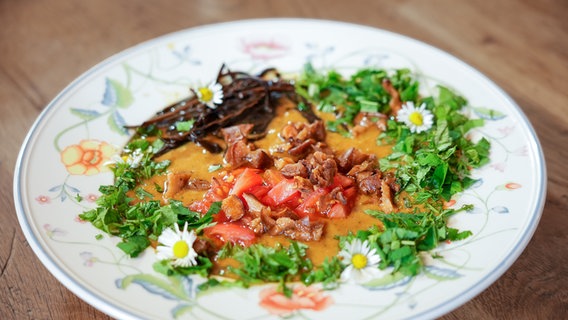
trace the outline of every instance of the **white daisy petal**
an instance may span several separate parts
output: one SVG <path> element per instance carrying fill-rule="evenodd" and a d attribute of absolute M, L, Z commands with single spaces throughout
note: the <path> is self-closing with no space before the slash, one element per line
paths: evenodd
<path fill-rule="evenodd" d="M 381 278 L 388 274 L 388 272 L 381 270 L 377 268 L 366 268 L 361 271 L 362 275 L 360 284 L 361 283 L 367 282 L 374 279 Z"/>
<path fill-rule="evenodd" d="M 343 250 L 341 250 L 338 256 L 346 266 L 341 275 L 341 282 L 357 283 L 359 284 L 364 283 L 376 278 L 381 277 L 388 273 L 379 269 L 378 265 L 381 260 L 375 249 L 371 247 L 368 241 L 362 241 L 359 239 L 354 239 L 349 243 L 345 244 Z"/>
<path fill-rule="evenodd" d="M 217 105 L 222 104 L 224 96 L 223 91 L 223 86 L 218 83 L 214 82 L 205 87 L 200 87 L 195 90 L 199 101 L 203 103 L 208 107 L 212 109 L 216 109 Z"/>
<path fill-rule="evenodd" d="M 380 256 L 376 253 L 376 250 L 373 250 L 369 253 L 368 258 L 368 265 L 373 266 L 377 266 L 378 264 L 381 260 Z"/>
<path fill-rule="evenodd" d="M 197 259 L 198 255 L 193 248 L 193 244 L 196 239 L 196 233 L 192 230 L 188 233 L 188 226 L 186 221 L 181 232 L 178 225 L 174 223 L 174 229 L 170 228 L 163 230 L 162 234 L 158 237 L 158 241 L 161 245 L 157 246 L 156 251 L 156 256 L 158 260 L 170 260 L 173 266 L 180 267 L 189 267 L 197 264 Z"/>
<path fill-rule="evenodd" d="M 178 236 L 179 230 L 178 233 L 170 228 L 169 228 L 165 230 L 164 230 L 158 239 L 158 242 L 163 244 L 165 246 L 172 247 L 175 243 L 175 242 L 179 240 Z"/>
<path fill-rule="evenodd" d="M 158 246 L 156 249 L 156 256 L 158 260 L 164 260 L 171 259 L 175 256 L 173 256 L 172 248 L 170 247 L 162 246 Z"/>
<path fill-rule="evenodd" d="M 344 282 L 348 282 L 352 280 L 353 279 L 353 275 L 352 274 L 354 270 L 353 266 L 352 265 L 348 265 L 343 271 L 341 274 L 341 281 Z"/>
<path fill-rule="evenodd" d="M 427 109 L 425 103 L 421 104 L 417 109 L 412 101 L 408 101 L 403 104 L 402 108 L 398 112 L 397 117 L 397 121 L 405 123 L 408 127 L 412 133 L 420 133 L 428 130 L 432 127 L 433 123 L 433 114 Z"/>

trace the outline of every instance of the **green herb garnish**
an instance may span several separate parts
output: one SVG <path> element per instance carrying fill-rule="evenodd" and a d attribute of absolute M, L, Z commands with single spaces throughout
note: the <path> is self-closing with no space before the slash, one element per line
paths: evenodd
<path fill-rule="evenodd" d="M 483 126 L 483 119 L 471 119 L 465 115 L 468 107 L 466 100 L 448 88 L 439 85 L 436 96 L 421 96 L 419 84 L 412 72 L 406 69 L 393 70 L 361 69 L 347 79 L 335 71 L 320 73 L 308 64 L 295 84 L 296 92 L 305 99 L 296 106 L 301 111 L 307 111 L 311 102 L 320 112 L 334 113 L 335 119 L 327 122 L 327 129 L 349 137 L 359 113 L 370 114 L 372 121 L 385 120 L 385 129 L 377 138 L 377 144 L 392 146 L 392 153 L 379 161 L 381 171 L 394 176 L 400 189 L 396 196 L 409 213 L 386 213 L 371 209 L 365 212 L 378 219 L 376 226 L 339 237 L 341 249 L 355 238 L 368 242 L 381 258 L 379 269 L 393 268 L 393 275 L 414 276 L 422 272 L 423 264 L 419 254 L 430 251 L 443 242 L 463 240 L 472 234 L 468 231 L 460 231 L 447 225 L 449 217 L 459 211 L 472 209 L 468 204 L 458 210 L 444 208 L 444 203 L 473 184 L 471 170 L 482 166 L 489 161 L 489 142 L 483 138 L 473 141 L 468 137 L 472 129 Z M 156 175 L 163 174 L 169 165 L 168 161 L 157 162 L 153 159 L 164 146 L 160 131 L 153 124 L 137 131 L 138 136 L 126 146 L 123 158 L 111 166 L 115 179 L 114 184 L 100 187 L 101 196 L 97 200 L 97 208 L 85 212 L 79 216 L 105 232 L 123 238 L 117 246 L 131 257 L 136 257 L 161 235 L 163 230 L 177 224 L 186 225 L 200 237 L 204 228 L 214 225 L 213 216 L 221 211 L 221 202 L 214 202 L 205 215 L 189 210 L 181 201 L 171 200 L 165 206 L 146 189 L 140 187 L 140 183 Z M 216 254 L 219 259 L 230 257 L 238 263 L 238 267 L 230 266 L 224 271 L 238 278 L 234 281 L 211 278 L 199 286 L 200 290 L 220 286 L 248 287 L 258 283 L 275 282 L 286 296 L 291 296 L 292 290 L 287 284 L 292 281 L 300 281 L 307 285 L 321 282 L 326 289 L 337 287 L 346 262 L 337 257 L 327 257 L 320 266 L 315 266 L 307 256 L 307 245 L 292 240 L 288 246 L 278 245 L 272 247 L 256 244 L 246 247 L 227 244 Z M 401 103 L 410 103 L 427 109 L 429 122 L 427 130 L 413 131 L 406 122 L 398 120 L 392 102 L 392 88 L 396 89 Z M 169 261 L 159 261 L 154 264 L 154 270 L 167 276 L 196 274 L 209 277 L 213 264 L 212 257 L 198 256 L 196 265 L 188 267 L 176 267 Z M 175 122 L 177 132 L 191 132 L 195 120 Z M 212 172 L 223 168 L 221 164 L 212 164 L 208 170 Z M 153 187 L 158 194 L 164 189 L 156 183 Z M 158 137 L 150 142 L 147 136 Z M 76 201 L 82 201 L 81 195 L 77 195 Z M 387 81 L 391 87 L 384 87 Z"/>
<path fill-rule="evenodd" d="M 180 132 L 186 132 L 190 131 L 193 127 L 195 120 L 191 119 L 192 120 L 184 121 L 180 121 L 176 122 L 175 127 L 176 125 L 176 130 Z"/>
<path fill-rule="evenodd" d="M 319 283 L 323 283 L 325 287 L 329 288 L 335 286 L 340 275 L 342 268 L 339 261 L 336 257 L 326 261 L 319 267 L 315 268 L 310 259 L 307 258 L 306 253 L 307 245 L 293 241 L 287 248 L 279 244 L 274 247 L 268 247 L 263 245 L 255 244 L 245 248 L 238 246 L 226 245 L 219 254 L 220 258 L 231 257 L 241 264 L 239 267 L 228 267 L 228 272 L 238 276 L 238 280 L 231 284 L 247 287 L 253 284 L 267 282 L 275 282 L 279 283 L 279 289 L 289 297 L 291 294 L 291 289 L 287 288 L 286 283 L 294 279 L 300 280 L 306 284 Z"/>
<path fill-rule="evenodd" d="M 458 210 L 448 209 L 439 212 L 431 211 L 411 213 L 394 213 L 388 214 L 374 210 L 367 210 L 366 213 L 380 220 L 383 224 L 383 228 L 373 227 L 367 230 L 361 230 L 356 233 L 340 238 L 341 242 L 348 241 L 354 237 L 368 241 L 381 257 L 380 267 L 385 268 L 390 266 L 394 267 L 393 273 L 399 272 L 408 276 L 414 276 L 420 273 L 423 265 L 418 253 L 430 251 L 435 248 L 442 242 L 463 240 L 471 235 L 471 231 L 460 231 L 447 225 L 448 218 L 459 211 L 470 210 L 472 206 L 465 206 Z"/>
<path fill-rule="evenodd" d="M 327 123 L 328 129 L 347 135 L 356 115 L 360 112 L 380 113 L 387 114 L 391 111 L 389 104 L 391 96 L 381 85 L 386 78 L 399 93 L 402 102 L 408 101 L 418 105 L 425 104 L 427 109 L 435 116 L 435 123 L 429 131 L 413 134 L 404 123 L 398 122 L 393 116 L 388 120 L 386 131 L 379 136 L 377 143 L 393 145 L 392 155 L 380 160 L 381 171 L 394 172 L 403 191 L 407 191 L 412 197 L 412 205 L 428 202 L 439 205 L 441 200 L 447 201 L 455 194 L 463 191 L 476 181 L 470 177 L 471 168 L 480 168 L 489 161 L 489 142 L 483 138 L 475 143 L 466 137 L 471 129 L 484 125 L 483 119 L 471 119 L 462 113 L 467 104 L 466 100 L 448 88 L 439 85 L 437 96 L 419 96 L 419 83 L 414 79 L 410 70 L 402 69 L 392 71 L 369 69 L 360 70 L 347 79 L 332 70 L 326 74 L 318 73 L 311 65 L 307 65 L 296 85 L 297 92 L 317 106 L 320 111 L 333 112 L 337 118 Z"/>

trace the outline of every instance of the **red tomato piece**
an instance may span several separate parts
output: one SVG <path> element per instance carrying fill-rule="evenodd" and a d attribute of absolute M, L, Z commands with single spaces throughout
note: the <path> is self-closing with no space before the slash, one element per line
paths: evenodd
<path fill-rule="evenodd" d="M 355 181 L 351 178 L 349 177 L 338 173 L 334 176 L 333 183 L 334 186 L 339 186 L 343 188 L 344 189 L 348 188 L 354 185 L 355 183 Z"/>
<path fill-rule="evenodd" d="M 296 186 L 293 179 L 284 179 L 278 183 L 271 189 L 268 192 L 265 198 L 269 198 L 268 200 L 276 205 L 280 205 L 288 202 L 292 202 L 295 198 L 299 198 L 300 194 L 300 190 L 296 188 Z"/>
<path fill-rule="evenodd" d="M 199 200 L 201 201 L 196 201 L 190 204 L 189 207 L 190 210 L 198 212 L 204 214 L 208 211 L 211 204 L 209 201 L 203 200 Z"/>
<path fill-rule="evenodd" d="M 265 182 L 271 186 L 274 186 L 280 182 L 286 179 L 282 174 L 280 171 L 273 169 L 269 169 L 265 171 L 263 175 Z"/>
<path fill-rule="evenodd" d="M 354 187 L 350 187 L 343 190 L 343 193 L 348 202 L 351 203 L 354 201 L 357 194 L 357 189 Z"/>
<path fill-rule="evenodd" d="M 234 184 L 229 193 L 229 195 L 235 195 L 240 196 L 244 193 L 249 191 L 254 187 L 262 185 L 264 182 L 261 175 L 259 175 L 257 170 L 249 168 L 246 168 L 237 178 Z"/>
<path fill-rule="evenodd" d="M 239 224 L 233 223 L 219 223 L 211 227 L 204 229 L 204 235 L 215 242 L 219 245 L 222 245 L 228 242 L 244 246 L 249 246 L 256 241 L 256 236 L 254 232 L 246 227 Z"/>
<path fill-rule="evenodd" d="M 270 189 L 271 188 L 267 185 L 261 185 L 253 187 L 246 193 L 253 195 L 256 199 L 262 199 L 267 194 Z"/>
<path fill-rule="evenodd" d="M 327 217 L 334 219 L 341 218 L 345 218 L 348 216 L 349 212 L 349 208 L 346 206 L 340 203 L 335 203 L 329 210 L 327 213 Z"/>
<path fill-rule="evenodd" d="M 304 217 L 309 215 L 312 216 L 319 213 L 318 202 L 321 197 L 328 193 L 327 189 L 322 188 L 318 188 L 304 197 L 303 201 L 296 207 L 295 211 L 300 217 Z"/>

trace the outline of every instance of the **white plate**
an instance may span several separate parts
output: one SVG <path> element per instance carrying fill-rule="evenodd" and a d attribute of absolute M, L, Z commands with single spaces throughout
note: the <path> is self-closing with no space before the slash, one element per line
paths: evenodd
<path fill-rule="evenodd" d="M 272 19 L 235 22 L 199 27 L 164 36 L 131 48 L 104 61 L 81 76 L 56 97 L 38 118 L 23 144 L 15 170 L 14 195 L 19 220 L 24 233 L 35 253 L 54 276 L 79 297 L 105 313 L 118 318 L 182 318 L 245 319 L 279 317 L 274 312 L 288 310 L 293 316 L 317 319 L 342 318 L 433 318 L 453 310 L 484 290 L 508 269 L 525 247 L 537 226 L 544 204 L 546 174 L 542 151 L 533 129 L 517 105 L 496 85 L 474 69 L 444 52 L 409 38 L 369 27 L 335 22 L 292 19 Z M 254 72 L 273 65 L 286 72 L 298 72 L 308 60 L 317 68 L 332 68 L 347 72 L 366 66 L 390 68 L 408 67 L 418 74 L 428 88 L 440 83 L 454 88 L 470 101 L 472 115 L 487 118 L 486 125 L 474 133 L 475 138 L 484 136 L 492 142 L 491 163 L 473 174 L 481 180 L 458 199 L 458 203 L 475 204 L 474 212 L 458 214 L 450 221 L 451 225 L 475 233 L 469 239 L 435 249 L 445 257 L 440 261 L 427 261 L 426 273 L 412 279 L 405 279 L 371 289 L 345 284 L 341 289 L 304 296 L 304 304 L 292 305 L 290 301 L 265 307 L 259 303 L 271 286 L 217 291 L 203 295 L 196 291 L 197 276 L 175 283 L 153 271 L 154 252 L 148 249 L 140 258 L 130 259 L 114 246 L 118 239 L 106 236 L 99 240 L 94 237 L 101 233 L 88 223 L 81 222 L 76 216 L 93 205 L 100 185 L 112 183 L 112 173 L 69 172 L 72 154 L 87 156 L 90 148 L 108 145 L 119 148 L 130 138 L 119 128 L 123 124 L 139 124 L 165 105 L 186 95 L 190 85 L 212 81 L 223 62 L 234 70 Z M 309 306 L 318 298 L 328 303 L 317 312 Z M 498 112 L 489 114 L 482 108 L 490 108 Z M 76 202 L 77 193 L 85 200 Z M 74 170 L 88 169 L 75 165 Z M 100 168 L 101 161 L 91 169 Z"/>

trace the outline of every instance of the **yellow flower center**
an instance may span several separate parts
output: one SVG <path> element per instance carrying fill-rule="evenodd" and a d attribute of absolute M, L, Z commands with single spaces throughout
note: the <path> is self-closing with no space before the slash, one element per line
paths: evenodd
<path fill-rule="evenodd" d="M 178 258 L 182 258 L 186 257 L 189 252 L 189 247 L 186 241 L 180 240 L 173 245 L 173 252 L 174 256 Z"/>
<path fill-rule="evenodd" d="M 207 102 L 211 101 L 213 98 L 213 91 L 206 87 L 201 87 L 203 88 L 199 88 L 199 91 L 201 98 L 202 101 Z"/>
<path fill-rule="evenodd" d="M 423 123 L 423 117 L 421 113 L 417 112 L 414 112 L 409 115 L 409 119 L 413 124 L 417 126 L 421 126 Z"/>
<path fill-rule="evenodd" d="M 360 253 L 358 253 L 353 255 L 351 261 L 353 266 L 357 269 L 362 269 L 367 266 L 367 257 L 364 255 Z"/>

